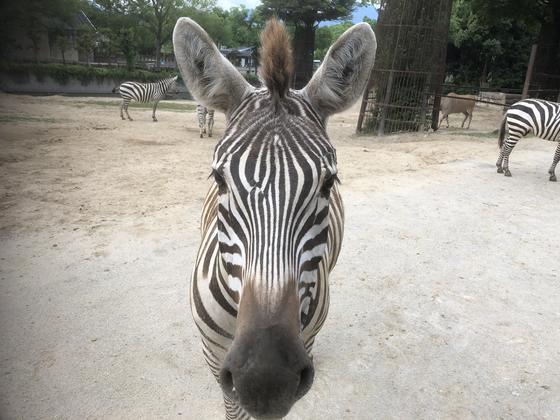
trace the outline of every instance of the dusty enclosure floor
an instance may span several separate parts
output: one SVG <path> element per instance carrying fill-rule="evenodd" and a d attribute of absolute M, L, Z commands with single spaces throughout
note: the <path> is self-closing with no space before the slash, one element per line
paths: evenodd
<path fill-rule="evenodd" d="M 451 128 L 432 133 L 371 138 L 354 136 L 356 108 L 330 120 L 329 133 L 338 150 L 339 169 L 346 208 L 346 229 L 342 254 L 331 278 L 331 309 L 315 346 L 316 380 L 311 392 L 295 406 L 288 419 L 377 419 L 559 418 L 560 404 L 560 183 L 549 183 L 547 173 L 556 144 L 535 139 L 523 139 L 511 156 L 512 179 L 495 174 L 496 135 L 491 133 L 499 124 L 500 112 L 477 108 L 470 131 L 458 129 L 462 116 L 451 116 Z M 1 259 L 0 418 L 163 418 L 214 419 L 223 417 L 221 394 L 204 362 L 188 304 L 189 275 L 199 238 L 198 225 L 214 144 L 224 130 L 224 116 L 217 115 L 214 139 L 199 139 L 195 113 L 182 106 L 158 110 L 159 123 L 151 123 L 151 109 L 130 109 L 134 122 L 120 121 L 116 99 L 13 96 L 0 96 L 0 231 Z"/>

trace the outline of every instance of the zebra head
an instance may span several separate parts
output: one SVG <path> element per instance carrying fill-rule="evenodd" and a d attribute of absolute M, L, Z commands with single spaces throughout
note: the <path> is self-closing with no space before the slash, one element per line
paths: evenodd
<path fill-rule="evenodd" d="M 325 128 L 327 117 L 351 106 L 362 93 L 373 65 L 376 47 L 375 36 L 368 24 L 359 24 L 346 31 L 330 49 L 322 65 L 305 88 L 297 91 L 289 89 L 293 68 L 289 38 L 283 26 L 275 20 L 269 22 L 261 37 L 261 61 L 260 76 L 266 88 L 254 89 L 220 53 L 204 30 L 189 18 L 182 18 L 176 23 L 173 39 L 177 62 L 189 91 L 200 103 L 226 113 L 227 125 L 224 136 L 215 148 L 212 172 L 217 188 L 217 213 L 218 270 L 237 305 L 233 338 L 220 367 L 220 383 L 225 393 L 254 417 L 280 417 L 287 414 L 294 402 L 310 389 L 315 374 L 308 352 L 312 340 L 306 340 L 305 331 L 313 321 L 321 327 L 329 297 L 319 298 L 318 288 L 327 289 L 320 282 L 326 282 L 329 232 L 329 208 L 338 197 L 335 149 L 328 140 Z"/>
<path fill-rule="evenodd" d="M 167 93 L 174 96 L 178 94 L 179 92 L 179 86 L 177 81 L 179 76 L 175 76 L 168 79 L 167 78 L 168 88 Z"/>

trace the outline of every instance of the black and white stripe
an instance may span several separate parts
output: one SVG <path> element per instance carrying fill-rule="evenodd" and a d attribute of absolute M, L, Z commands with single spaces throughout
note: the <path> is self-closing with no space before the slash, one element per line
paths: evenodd
<path fill-rule="evenodd" d="M 197 107 L 197 116 L 200 132 L 200 138 L 203 138 L 203 135 L 207 133 L 209 137 L 212 137 L 212 133 L 214 122 L 214 113 L 215 113 L 214 109 L 208 108 L 202 105 L 198 104 Z"/>
<path fill-rule="evenodd" d="M 496 163 L 498 173 L 503 173 L 507 176 L 512 176 L 509 167 L 509 157 L 512 150 L 520 139 L 530 133 L 532 133 L 537 137 L 551 141 L 560 142 L 560 109 L 560 104 L 538 99 L 525 99 L 514 104 L 509 108 L 504 117 L 500 131 L 499 140 L 499 144 L 501 148 L 498 160 Z M 548 171 L 551 181 L 556 181 L 555 169 L 560 159 L 560 143 L 556 149 L 552 164 Z M 507 137 L 504 142 L 505 131 L 507 127 Z"/>
<path fill-rule="evenodd" d="M 125 82 L 118 87 L 119 93 L 123 100 L 120 109 L 121 118 L 124 120 L 123 110 L 125 111 L 127 116 L 130 121 L 133 121 L 128 112 L 128 106 L 132 100 L 145 103 L 148 102 L 154 102 L 152 117 L 154 122 L 158 121 L 155 115 L 157 106 L 160 100 L 164 99 L 167 93 L 171 90 L 175 89 L 176 85 L 177 76 L 168 78 L 153 83 Z"/>

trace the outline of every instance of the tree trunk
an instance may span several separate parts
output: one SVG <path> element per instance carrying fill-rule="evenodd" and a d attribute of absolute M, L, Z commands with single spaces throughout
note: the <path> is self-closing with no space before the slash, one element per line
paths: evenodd
<path fill-rule="evenodd" d="M 533 96 L 536 93 L 538 97 L 551 100 L 555 100 L 560 90 L 560 66 L 558 63 L 558 57 L 560 57 L 560 1 L 549 3 L 548 16 L 547 21 L 542 23 L 538 41 L 537 57 L 532 82 L 533 88 L 542 89 L 542 92 L 533 92 Z"/>
<path fill-rule="evenodd" d="M 155 62 L 156 60 L 155 66 L 158 70 L 160 67 L 160 53 L 162 41 L 162 28 L 160 27 L 157 32 L 155 42 Z"/>
<path fill-rule="evenodd" d="M 314 43 L 315 45 L 315 30 L 314 21 L 309 22 L 301 22 L 296 25 L 293 42 L 295 66 L 294 73 L 294 84 L 296 89 L 300 89 L 304 87 L 310 79 L 313 73 Z"/>

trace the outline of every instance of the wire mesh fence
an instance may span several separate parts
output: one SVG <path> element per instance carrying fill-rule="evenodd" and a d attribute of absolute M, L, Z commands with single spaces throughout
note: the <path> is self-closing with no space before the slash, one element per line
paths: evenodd
<path fill-rule="evenodd" d="M 378 48 L 375 66 L 363 100 L 358 123 L 358 132 L 383 134 L 404 131 L 416 131 L 425 129 L 436 124 L 442 84 L 445 74 L 445 59 L 452 0 L 426 0 L 421 2 L 413 0 L 386 0 L 381 2 L 379 17 L 376 27 L 378 42 Z"/>

